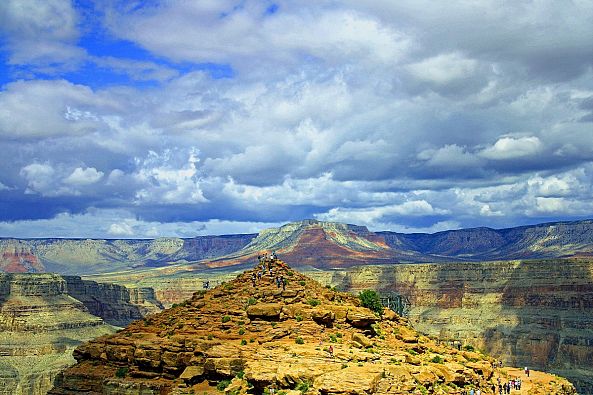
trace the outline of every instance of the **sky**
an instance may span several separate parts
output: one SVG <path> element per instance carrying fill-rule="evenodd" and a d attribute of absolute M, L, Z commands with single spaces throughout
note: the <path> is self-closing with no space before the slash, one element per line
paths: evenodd
<path fill-rule="evenodd" d="M 366 225 L 372 230 L 427 232 L 482 226 L 497 228 L 593 217 L 593 0 L 474 1 L 376 0 L 254 1 L 209 0 L 183 1 L 1 0 L 0 5 L 0 237 L 85 237 L 104 238 L 189 237 L 208 234 L 248 233 L 306 218 Z"/>

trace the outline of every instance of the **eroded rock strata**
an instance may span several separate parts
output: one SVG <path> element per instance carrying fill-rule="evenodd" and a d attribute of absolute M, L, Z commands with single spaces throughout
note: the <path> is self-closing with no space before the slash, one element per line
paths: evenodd
<path fill-rule="evenodd" d="M 361 305 L 356 297 L 324 287 L 280 262 L 275 267 L 274 277 L 282 276 L 289 281 L 285 290 L 268 274 L 254 281 L 255 270 L 250 270 L 210 291 L 197 293 L 188 301 L 176 307 L 135 322 L 119 333 L 96 339 L 77 348 L 74 355 L 78 363 L 61 374 L 49 394 L 168 394 L 219 393 L 216 387 L 228 394 L 261 394 L 266 389 L 275 388 L 288 394 L 407 394 L 412 393 L 461 394 L 472 388 L 480 388 L 483 394 L 492 394 L 498 378 L 506 379 L 514 374 L 507 368 L 497 368 L 492 358 L 477 352 L 457 349 L 419 334 L 408 326 L 407 321 L 386 309 L 381 317 Z M 575 394 L 572 384 L 561 378 L 538 372 L 524 380 L 524 388 L 531 394 Z"/>
<path fill-rule="evenodd" d="M 115 332 L 116 328 L 106 323 L 125 324 L 142 317 L 145 312 L 159 310 L 159 303 L 154 300 L 152 290 L 127 290 L 121 286 L 111 286 L 82 280 L 77 277 L 62 276 L 55 274 L 0 274 L 0 394 L 23 395 L 43 395 L 50 389 L 58 372 L 74 363 L 72 352 L 76 346 L 87 340 L 106 334 Z M 103 315 L 104 319 L 93 314 Z"/>
<path fill-rule="evenodd" d="M 593 393 L 593 261 L 586 259 L 527 261 L 379 266 L 369 266 L 350 269 L 346 271 L 312 272 L 321 282 L 336 285 L 355 293 L 366 288 L 373 288 L 385 293 L 393 292 L 403 295 L 409 302 L 409 319 L 414 328 L 422 332 L 448 339 L 456 339 L 484 350 L 509 364 L 547 370 L 571 379 L 583 394 Z"/>

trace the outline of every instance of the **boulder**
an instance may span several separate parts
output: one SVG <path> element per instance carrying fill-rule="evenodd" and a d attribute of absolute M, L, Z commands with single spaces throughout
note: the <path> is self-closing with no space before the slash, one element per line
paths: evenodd
<path fill-rule="evenodd" d="M 180 376 L 180 379 L 187 381 L 192 381 L 200 377 L 204 374 L 205 370 L 203 366 L 187 366 Z"/>
<path fill-rule="evenodd" d="M 279 319 L 282 309 L 282 305 L 279 303 L 258 303 L 258 304 L 247 307 L 247 314 L 250 319 L 263 319 L 267 320 L 274 319 Z"/>
<path fill-rule="evenodd" d="M 315 309 L 311 312 L 311 316 L 314 321 L 320 324 L 327 326 L 329 326 L 334 322 L 335 318 L 335 313 L 332 311 L 326 309 L 316 308 L 318 309 Z"/>
<path fill-rule="evenodd" d="M 358 343 L 365 348 L 370 347 L 372 347 L 372 342 L 370 339 L 363 335 L 359 333 L 355 333 L 351 336 L 353 341 Z"/>
<path fill-rule="evenodd" d="M 371 310 L 364 308 L 354 307 L 347 312 L 346 319 L 352 326 L 359 328 L 364 328 L 368 327 L 372 324 L 376 323 L 379 319 Z"/>

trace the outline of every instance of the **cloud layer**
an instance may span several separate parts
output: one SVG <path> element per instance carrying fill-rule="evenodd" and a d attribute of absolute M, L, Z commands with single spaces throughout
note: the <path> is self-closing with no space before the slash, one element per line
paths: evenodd
<path fill-rule="evenodd" d="M 593 149 L 593 5 L 588 1 L 561 4 L 551 1 L 512 4 L 453 2 L 398 1 L 352 2 L 274 2 L 264 1 L 148 2 L 146 6 L 115 1 L 83 5 L 67 1 L 10 0 L 0 3 L 0 17 L 6 79 L 0 91 L 0 236 L 40 236 L 38 229 L 59 229 L 62 236 L 146 237 L 253 231 L 255 226 L 309 218 L 364 224 L 376 230 L 435 231 L 451 227 L 487 226 L 504 227 L 549 220 L 592 217 Z"/>

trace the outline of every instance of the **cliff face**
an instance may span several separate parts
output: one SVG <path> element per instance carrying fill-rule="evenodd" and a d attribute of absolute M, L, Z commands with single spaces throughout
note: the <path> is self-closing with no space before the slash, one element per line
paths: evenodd
<path fill-rule="evenodd" d="M 506 363 L 553 371 L 571 379 L 582 393 L 593 393 L 593 261 L 582 259 L 523 261 L 425 265 L 368 266 L 350 269 L 346 271 L 318 273 L 319 279 L 354 292 L 370 287 L 386 293 L 393 292 L 404 296 L 409 302 L 409 318 L 414 328 L 422 332 L 450 339 L 459 339 L 489 352 Z"/>
<path fill-rule="evenodd" d="M 0 389 L 0 394 L 33 395 L 44 395 L 53 384 L 56 374 L 65 367 L 73 363 L 72 350 L 84 341 L 106 334 L 115 332 L 115 328 L 105 322 L 123 325 L 140 318 L 147 312 L 159 311 L 159 304 L 154 298 L 154 291 L 144 289 L 128 290 L 121 286 L 112 286 L 55 274 L 0 274 Z"/>
<path fill-rule="evenodd" d="M 255 270 L 250 270 L 208 292 L 196 293 L 192 299 L 176 307 L 133 323 L 120 333 L 99 338 L 77 348 L 74 355 L 78 363 L 61 374 L 49 394 L 58 395 L 89 393 L 146 394 L 216 394 L 224 389 L 226 394 L 247 395 L 273 388 L 294 395 L 301 393 L 314 394 L 465 394 L 472 388 L 480 388 L 483 394 L 492 394 L 498 378 L 505 379 L 518 376 L 517 370 L 495 367 L 492 358 L 480 353 L 457 349 L 419 334 L 409 327 L 406 321 L 390 311 L 379 309 L 381 316 L 362 306 L 356 297 L 325 288 L 278 261 L 272 264 L 274 275 L 288 280 L 286 287 L 278 286 L 273 277 L 266 273 L 259 280 Z M 524 390 L 532 394 L 574 394 L 574 388 L 564 379 L 538 372 L 524 379 Z"/>

